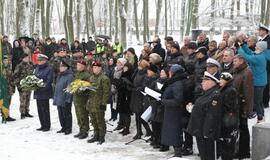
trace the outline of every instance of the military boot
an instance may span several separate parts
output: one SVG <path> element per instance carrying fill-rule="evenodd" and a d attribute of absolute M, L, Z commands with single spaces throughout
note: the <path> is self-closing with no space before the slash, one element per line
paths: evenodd
<path fill-rule="evenodd" d="M 94 135 L 93 138 L 90 139 L 86 142 L 91 143 L 95 143 L 93 142 L 99 141 L 99 137 L 96 135 Z"/>

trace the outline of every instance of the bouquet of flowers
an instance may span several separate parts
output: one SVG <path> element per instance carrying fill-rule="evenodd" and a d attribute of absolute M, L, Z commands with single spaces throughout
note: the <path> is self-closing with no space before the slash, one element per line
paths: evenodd
<path fill-rule="evenodd" d="M 72 94 L 74 93 L 88 90 L 95 91 L 96 91 L 96 88 L 93 83 L 91 83 L 87 81 L 76 79 L 78 80 L 73 81 L 65 90 L 67 90 L 65 91 Z"/>
<path fill-rule="evenodd" d="M 23 90 L 30 91 L 34 90 L 34 91 L 42 87 L 45 87 L 45 85 L 43 81 L 44 80 L 37 77 L 34 75 L 30 75 L 20 81 L 20 86 L 21 86 Z"/>

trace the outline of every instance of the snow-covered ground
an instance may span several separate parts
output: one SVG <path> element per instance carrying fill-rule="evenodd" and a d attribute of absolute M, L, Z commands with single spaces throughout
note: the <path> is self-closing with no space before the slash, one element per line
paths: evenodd
<path fill-rule="evenodd" d="M 34 118 L 27 118 L 23 120 L 20 119 L 19 106 L 19 99 L 18 92 L 14 94 L 11 106 L 11 116 L 17 119 L 15 122 L 4 124 L 0 124 L 0 141 L 1 145 L 0 152 L 0 160 L 74 160 L 78 159 L 83 160 L 103 160 L 107 159 L 112 160 L 162 160 L 171 158 L 173 154 L 173 148 L 168 152 L 160 152 L 151 148 L 148 143 L 147 143 L 142 140 L 138 140 L 128 145 L 125 145 L 126 142 L 130 141 L 135 133 L 134 117 L 132 117 L 132 123 L 133 123 L 130 135 L 124 137 L 117 132 L 107 133 L 105 143 L 101 145 L 87 143 L 86 140 L 81 140 L 73 138 L 73 135 L 79 132 L 73 107 L 73 133 L 70 135 L 57 134 L 56 131 L 60 129 L 56 106 L 51 105 L 51 118 L 52 126 L 50 132 L 39 132 L 35 129 L 40 127 L 37 112 L 35 100 L 31 99 L 30 113 L 34 115 Z M 112 131 L 116 126 L 118 122 L 109 122 L 114 126 L 107 125 L 107 130 Z M 187 159 L 194 160 L 200 159 L 196 156 L 188 156 Z M 106 114 L 106 119 L 108 120 L 110 116 L 110 111 L 108 107 Z M 256 123 L 255 119 L 249 121 L 250 127 Z M 266 116 L 266 122 L 270 122 L 270 117 Z M 266 115 L 270 115 L 269 109 L 266 110 Z M 92 132 L 88 133 L 91 137 Z M 197 154 L 197 149 L 194 150 Z"/>

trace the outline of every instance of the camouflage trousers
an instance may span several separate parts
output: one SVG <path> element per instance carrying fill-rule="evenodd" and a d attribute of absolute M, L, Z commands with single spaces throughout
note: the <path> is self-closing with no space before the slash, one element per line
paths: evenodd
<path fill-rule="evenodd" d="M 26 91 L 19 91 L 20 103 L 20 110 L 21 114 L 24 114 L 29 112 L 30 99 L 31 93 L 32 92 Z"/>
<path fill-rule="evenodd" d="M 90 114 L 91 122 L 94 128 L 94 136 L 100 137 L 104 137 L 106 133 L 106 129 L 105 116 L 105 112 L 91 112 Z"/>
<path fill-rule="evenodd" d="M 81 104 L 78 104 L 74 103 L 75 107 L 75 111 L 77 119 L 77 122 L 79 126 L 80 130 L 80 132 L 85 132 L 86 134 L 89 130 L 89 113 L 86 109 L 86 102 L 85 105 Z"/>

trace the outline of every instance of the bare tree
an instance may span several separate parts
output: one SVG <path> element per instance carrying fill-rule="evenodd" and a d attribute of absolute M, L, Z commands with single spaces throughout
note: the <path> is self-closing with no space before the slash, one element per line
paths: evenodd
<path fill-rule="evenodd" d="M 126 12 L 128 8 L 128 0 L 119 0 L 118 5 L 119 3 L 120 22 L 121 20 L 121 41 L 124 48 L 126 48 L 127 43 L 126 38 L 126 21 L 127 17 Z"/>
<path fill-rule="evenodd" d="M 185 25 L 184 27 L 185 23 L 185 12 L 186 4 L 186 0 L 182 0 L 181 3 L 181 14 L 180 18 L 181 16 L 180 31 L 180 40 L 182 40 L 184 36 Z"/>
<path fill-rule="evenodd" d="M 156 4 L 156 19 L 155 30 L 155 34 L 158 35 L 159 27 L 160 15 L 162 7 L 162 0 L 158 0 Z M 136 0 L 135 1 L 136 3 Z"/>
<path fill-rule="evenodd" d="M 231 4 L 230 17 L 232 24 L 234 20 L 234 10 L 235 4 L 235 0 L 232 0 Z M 233 25 L 231 25 L 231 29 L 233 29 Z"/>
<path fill-rule="evenodd" d="M 4 25 L 5 27 L 4 22 L 4 1 L 0 1 L 0 14 L 1 28 L 1 33 L 4 34 L 5 32 L 5 30 Z"/>
<path fill-rule="evenodd" d="M 76 36 L 79 40 L 80 38 L 81 25 L 80 20 L 81 22 L 81 6 L 80 8 L 81 4 L 81 0 L 77 0 L 76 3 L 76 12 L 77 10 L 76 15 Z"/>
<path fill-rule="evenodd" d="M 149 32 L 148 17 L 148 2 L 149 1 L 145 0 L 143 2 L 143 18 L 144 26 L 143 24 L 144 28 L 143 41 L 146 42 L 149 38 Z"/>
<path fill-rule="evenodd" d="M 198 28 L 199 24 L 198 23 L 198 9 L 199 5 L 198 0 L 193 0 L 193 4 L 192 19 L 192 27 L 193 29 Z"/>
<path fill-rule="evenodd" d="M 165 32 L 165 37 L 167 37 L 168 25 L 167 18 L 168 20 L 167 11 L 167 0 L 165 0 L 165 19 L 164 17 L 165 23 L 165 30 L 164 28 Z"/>
<path fill-rule="evenodd" d="M 138 42 L 139 40 L 139 21 L 138 23 L 139 19 L 138 21 L 137 8 L 137 4 L 136 0 L 133 0 L 134 14 L 134 18 L 135 28 L 136 38 Z"/>

